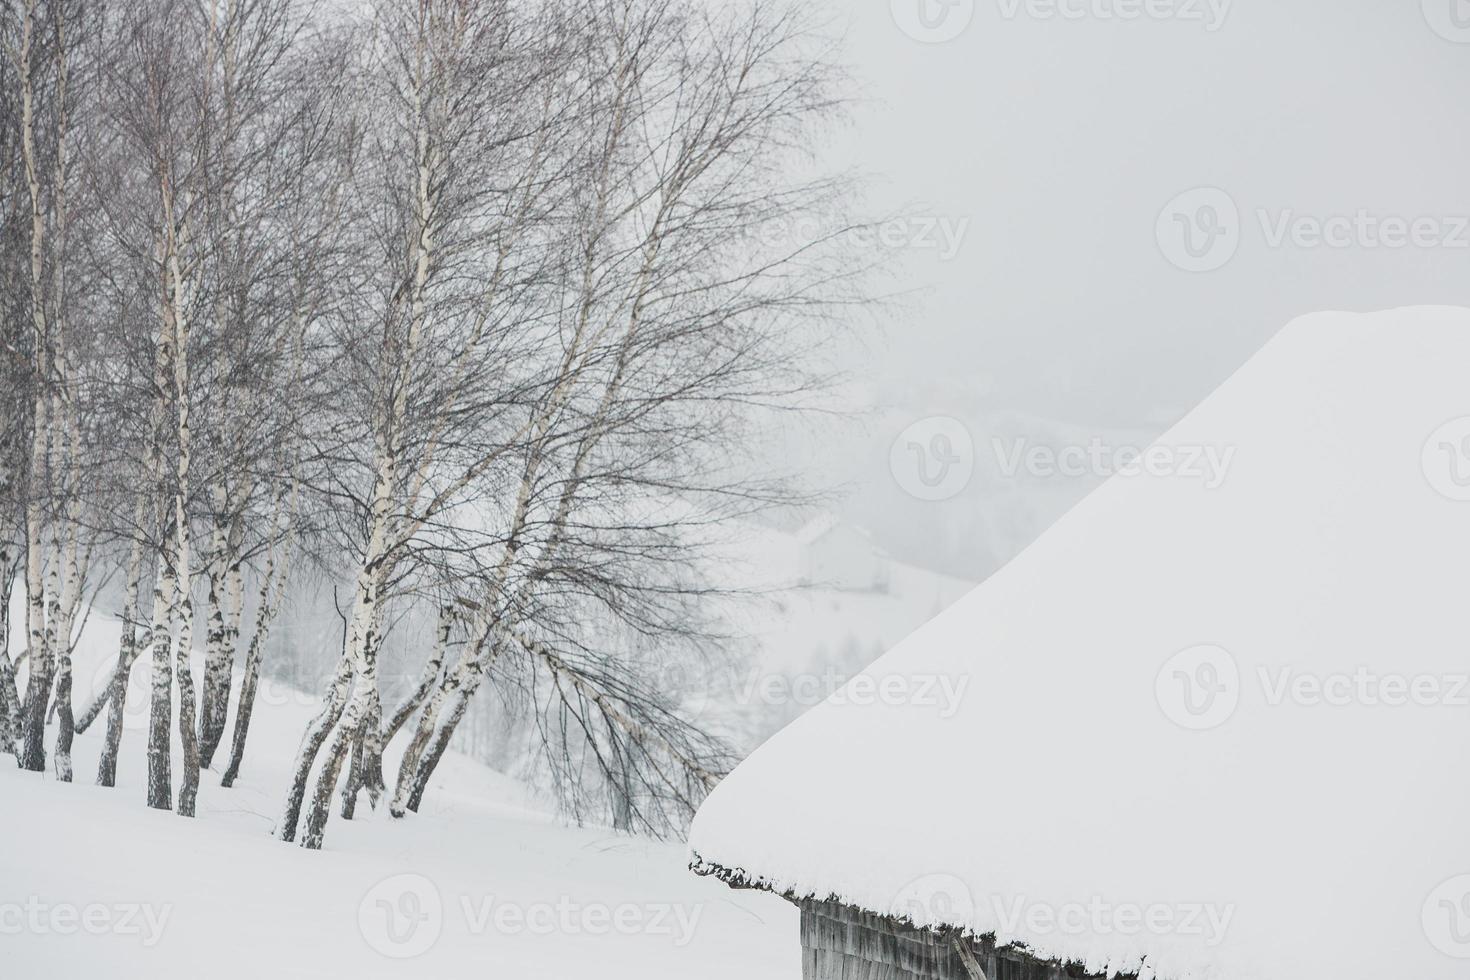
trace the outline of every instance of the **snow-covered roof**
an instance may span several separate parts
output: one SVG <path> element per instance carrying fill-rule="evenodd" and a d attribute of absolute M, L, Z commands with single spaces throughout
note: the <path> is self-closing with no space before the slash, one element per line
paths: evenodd
<path fill-rule="evenodd" d="M 871 538 L 870 533 L 864 528 L 845 523 L 840 516 L 832 512 L 821 512 L 796 530 L 793 535 L 799 543 L 805 545 L 813 543 L 840 527 L 846 527 L 864 538 Z"/>
<path fill-rule="evenodd" d="M 1166 980 L 1464 980 L 1470 963 L 1470 541 L 1470 310 L 1423 307 L 1369 315 L 1318 314 L 1295 321 L 1155 445 L 1142 468 L 1112 477 L 1005 568 L 896 647 L 836 695 L 767 742 L 716 789 L 694 820 L 690 846 L 695 864 L 796 896 L 820 896 L 1026 944 L 1039 955 Z"/>

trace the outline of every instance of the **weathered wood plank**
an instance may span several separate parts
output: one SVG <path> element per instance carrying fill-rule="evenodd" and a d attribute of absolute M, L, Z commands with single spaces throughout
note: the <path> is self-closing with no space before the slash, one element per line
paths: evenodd
<path fill-rule="evenodd" d="M 835 902 L 810 900 L 801 902 L 801 937 L 804 980 L 971 980 L 971 975 L 954 944 L 954 934 L 919 928 L 906 921 Z M 964 938 L 975 961 L 983 967 L 987 980 L 1105 980 L 1075 967 L 1036 959 L 1023 950 L 996 947 L 992 937 Z"/>

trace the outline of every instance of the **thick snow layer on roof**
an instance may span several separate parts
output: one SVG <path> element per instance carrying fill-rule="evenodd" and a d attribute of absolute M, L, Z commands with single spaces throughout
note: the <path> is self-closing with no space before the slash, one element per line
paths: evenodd
<path fill-rule="evenodd" d="M 1111 478 L 1002 571 L 896 647 L 831 699 L 771 739 L 717 788 L 698 815 L 690 837 L 693 859 L 785 892 L 826 897 L 1026 944 L 1041 955 L 1168 980 L 1463 980 L 1470 972 L 1470 484 L 1470 310 L 1419 308 L 1370 315 L 1318 314 L 1292 323 L 1222 387 L 1156 443 L 1144 468 Z"/>

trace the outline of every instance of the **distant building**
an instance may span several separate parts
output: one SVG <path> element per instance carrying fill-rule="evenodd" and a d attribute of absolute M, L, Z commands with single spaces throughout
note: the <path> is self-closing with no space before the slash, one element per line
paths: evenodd
<path fill-rule="evenodd" d="M 887 592 L 890 584 L 890 559 L 887 553 L 877 545 L 866 530 L 845 522 L 833 514 L 822 514 L 795 532 L 799 550 L 799 581 L 801 585 L 852 591 L 873 592 Z"/>

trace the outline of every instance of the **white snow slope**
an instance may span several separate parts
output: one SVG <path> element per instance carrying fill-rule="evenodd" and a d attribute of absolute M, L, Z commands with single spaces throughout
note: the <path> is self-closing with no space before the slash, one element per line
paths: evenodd
<path fill-rule="evenodd" d="M 229 791 L 218 787 L 218 773 L 204 773 L 196 820 L 145 808 L 143 780 L 148 666 L 141 662 L 134 670 L 129 718 L 115 790 L 92 786 L 103 721 L 77 740 L 75 784 L 16 770 L 8 757 L 0 761 L 0 977 L 10 980 L 95 977 L 140 978 L 456 978 L 693 978 L 800 977 L 796 912 L 770 894 L 740 893 L 687 874 L 683 849 L 602 830 L 565 828 L 539 811 L 520 785 L 461 756 L 447 755 L 420 815 L 396 822 L 360 803 L 356 821 L 344 822 L 334 813 L 324 852 L 308 852 L 268 836 L 286 785 L 286 769 L 315 701 L 277 684 L 262 689 L 240 783 Z M 117 622 L 94 616 L 79 651 L 78 688 L 105 684 L 105 661 L 116 647 Z"/>
<path fill-rule="evenodd" d="M 853 680 L 885 694 L 860 698 L 844 691 L 767 742 L 717 789 L 695 820 L 692 856 L 780 891 L 823 896 L 1027 944 L 1041 955 L 1168 980 L 1462 980 L 1470 970 L 1470 672 L 1465 624 L 1470 585 L 1470 310 L 1422 307 L 1370 315 L 1319 314 L 1296 321 L 1158 442 L 1144 471 L 1113 477 L 1001 571 Z M 959 711 L 946 718 L 910 696 L 937 678 L 973 678 Z M 1202 452 L 1233 453 L 1224 483 L 1210 490 L 1189 462 Z"/>

